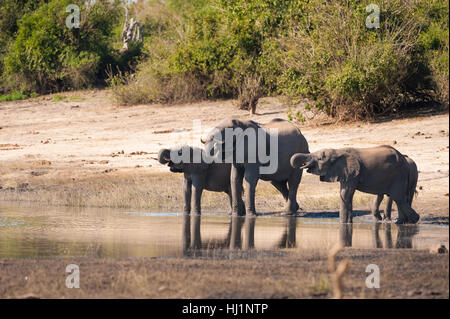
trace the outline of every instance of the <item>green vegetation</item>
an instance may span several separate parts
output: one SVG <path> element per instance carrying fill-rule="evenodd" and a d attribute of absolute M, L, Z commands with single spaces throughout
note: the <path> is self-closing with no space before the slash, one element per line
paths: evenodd
<path fill-rule="evenodd" d="M 0 95 L 0 102 L 5 101 L 11 101 L 20 100 L 28 98 L 28 96 L 24 94 L 14 91 L 12 92 L 4 95 Z"/>
<path fill-rule="evenodd" d="M 115 98 L 122 104 L 191 102 L 206 99 L 236 98 L 238 107 L 252 110 L 260 97 L 268 95 L 284 95 L 294 102 L 307 99 L 310 107 L 336 117 L 361 118 L 392 112 L 419 104 L 434 106 L 438 104 L 448 108 L 449 46 L 448 19 L 450 6 L 446 0 L 411 0 L 403 1 L 385 0 L 376 2 L 380 9 L 380 27 L 369 29 L 366 25 L 368 1 L 354 0 L 323 1 L 319 0 L 192 0 L 141 1 L 129 7 L 130 16 L 136 17 L 143 25 L 144 43 L 119 52 L 124 11 L 119 1 L 98 0 L 94 6 L 86 8 L 83 1 L 74 1 L 80 5 L 82 16 L 79 30 L 65 28 L 66 6 L 74 0 L 37 1 L 12 1 L 0 0 L 0 10 L 10 12 L 9 16 L 0 18 L 0 67 L 4 92 L 53 92 L 88 87 L 106 81 L 113 89 Z"/>
<path fill-rule="evenodd" d="M 122 69 L 127 66 L 139 52 L 120 54 L 116 48 L 121 43 L 119 34 L 121 27 L 123 10 L 118 1 L 112 3 L 107 0 L 97 0 L 95 4 L 89 7 L 84 6 L 85 1 L 63 0 L 40 1 L 39 5 L 30 5 L 36 1 L 18 1 L 22 5 L 12 4 L 18 2 L 3 0 L 0 4 L 0 10 L 12 11 L 22 8 L 15 13 L 0 20 L 0 40 L 7 49 L 0 51 L 3 91 L 16 90 L 23 92 L 35 91 L 40 93 L 61 91 L 88 87 L 99 83 L 106 75 L 106 67 Z M 67 28 L 65 19 L 70 15 L 66 11 L 67 6 L 74 3 L 80 7 L 81 13 L 80 28 Z"/>
<path fill-rule="evenodd" d="M 307 98 L 312 108 L 322 110 L 333 116 L 358 118 L 393 112 L 401 108 L 422 102 L 439 101 L 448 107 L 448 2 L 440 0 L 402 1 L 383 1 L 380 5 L 380 29 L 366 28 L 366 2 L 341 0 L 330 2 L 315 0 L 270 1 L 266 0 L 236 0 L 230 1 L 212 0 L 208 1 L 169 1 L 167 6 L 153 0 L 141 5 L 147 24 L 153 26 L 147 37 L 148 58 L 141 62 L 132 76 L 122 75 L 114 83 L 115 96 L 122 104 L 187 102 L 210 98 L 236 97 L 240 108 L 251 108 L 252 103 L 263 95 L 284 95 L 294 101 Z M 297 114 L 299 122 L 304 120 L 303 114 Z"/>

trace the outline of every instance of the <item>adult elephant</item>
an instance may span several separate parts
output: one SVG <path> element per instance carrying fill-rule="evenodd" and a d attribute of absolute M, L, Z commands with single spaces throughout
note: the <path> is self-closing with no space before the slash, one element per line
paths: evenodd
<path fill-rule="evenodd" d="M 386 194 L 395 201 L 399 209 L 398 224 L 411 223 L 416 223 L 420 218 L 408 202 L 407 191 L 409 183 L 409 165 L 405 157 L 391 146 L 380 146 L 371 148 L 359 148 L 325 149 L 309 154 L 295 154 L 291 159 L 291 166 L 298 168 L 304 168 L 310 173 L 319 175 L 321 181 L 330 182 L 340 182 L 340 195 L 341 199 L 340 218 L 340 223 L 352 223 L 352 201 L 355 190 L 378 195 Z M 377 220 L 376 212 L 372 211 Z"/>
<path fill-rule="evenodd" d="M 412 159 L 406 155 L 404 156 L 408 164 L 409 171 L 409 175 L 407 191 L 407 201 L 410 206 L 412 206 L 412 202 L 415 194 L 416 194 L 416 189 L 418 178 L 418 171 L 416 163 Z M 379 207 L 385 195 L 379 194 L 375 199 L 373 203 L 372 210 L 374 213 L 375 218 L 379 220 L 383 219 L 379 211 Z M 388 197 L 384 214 L 384 220 L 391 220 L 392 202 L 393 204 L 392 198 Z"/>
<path fill-rule="evenodd" d="M 298 127 L 285 120 L 275 119 L 265 125 L 261 125 L 251 120 L 230 119 L 221 122 L 208 134 L 201 140 L 205 147 L 207 154 L 213 156 L 217 160 L 232 163 L 231 174 L 232 210 L 234 214 L 238 214 L 238 204 L 243 192 L 243 184 L 245 180 L 246 192 L 245 204 L 247 214 L 256 214 L 255 201 L 255 190 L 259 179 L 271 182 L 282 194 L 286 202 L 285 210 L 287 214 L 294 214 L 299 208 L 296 197 L 298 188 L 302 175 L 302 169 L 294 168 L 290 165 L 290 159 L 293 154 L 300 152 L 309 153 L 308 143 Z"/>

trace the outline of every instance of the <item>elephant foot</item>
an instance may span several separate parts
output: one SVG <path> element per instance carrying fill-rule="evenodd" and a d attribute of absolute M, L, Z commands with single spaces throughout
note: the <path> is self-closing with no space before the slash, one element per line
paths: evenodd
<path fill-rule="evenodd" d="M 297 211 L 285 211 L 281 213 L 281 216 L 295 216 L 297 215 Z"/>
<path fill-rule="evenodd" d="M 414 214 L 413 216 L 408 216 L 408 222 L 412 224 L 416 224 L 419 221 L 420 217 L 418 214 Z"/>
<path fill-rule="evenodd" d="M 246 216 L 246 213 L 244 212 L 245 213 L 241 212 L 232 212 L 231 216 L 237 216 L 241 217 Z"/>
<path fill-rule="evenodd" d="M 373 214 L 374 220 L 376 222 L 381 221 L 383 219 L 380 213 L 378 212 Z"/>
<path fill-rule="evenodd" d="M 296 215 L 297 211 L 299 210 L 299 206 L 298 203 L 293 204 L 292 206 L 292 204 L 285 206 L 284 213 L 281 214 L 283 215 Z"/>
<path fill-rule="evenodd" d="M 395 223 L 395 224 L 400 225 L 407 224 L 407 221 L 404 219 L 398 218 Z"/>

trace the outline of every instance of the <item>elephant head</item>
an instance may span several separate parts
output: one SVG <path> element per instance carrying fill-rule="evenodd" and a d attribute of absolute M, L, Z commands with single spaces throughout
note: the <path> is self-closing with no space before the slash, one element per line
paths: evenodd
<path fill-rule="evenodd" d="M 202 150 L 199 148 L 194 148 L 186 145 L 181 147 L 169 149 L 162 148 L 158 153 L 158 161 L 162 164 L 167 164 L 171 172 L 180 173 L 184 172 L 193 173 L 205 171 L 209 166 L 203 162 L 202 155 Z"/>
<path fill-rule="evenodd" d="M 255 122 L 250 120 L 244 121 L 237 119 L 229 119 L 221 122 L 215 127 L 205 136 L 201 138 L 201 142 L 205 144 L 206 152 L 209 156 L 217 157 L 221 157 L 222 161 L 231 156 L 238 150 L 242 150 L 244 154 L 239 154 L 243 157 L 248 155 L 249 145 L 254 144 L 255 148 L 258 134 L 258 129 L 262 128 Z"/>
<path fill-rule="evenodd" d="M 320 181 L 331 182 L 341 181 L 345 182 L 357 177 L 360 171 L 360 164 L 357 155 L 346 149 L 339 150 L 331 149 L 325 149 L 309 154 L 298 153 L 293 155 L 290 160 L 291 164 L 294 168 L 307 169 L 307 172 L 320 176 Z"/>

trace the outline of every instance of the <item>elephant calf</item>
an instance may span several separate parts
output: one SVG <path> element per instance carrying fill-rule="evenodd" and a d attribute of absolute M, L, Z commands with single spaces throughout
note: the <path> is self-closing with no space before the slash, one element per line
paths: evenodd
<path fill-rule="evenodd" d="M 231 164 L 227 163 L 205 163 L 202 156 L 200 163 L 193 163 L 194 153 L 201 154 L 205 151 L 201 149 L 188 146 L 175 149 L 160 149 L 158 156 L 158 161 L 162 164 L 168 164 L 171 172 L 180 173 L 184 173 L 183 193 L 184 199 L 184 212 L 190 215 L 191 209 L 191 197 L 193 202 L 193 207 L 194 213 L 201 214 L 201 197 L 203 190 L 207 190 L 217 192 L 224 192 L 229 196 L 230 204 L 232 203 L 230 181 Z M 171 160 L 171 153 L 181 155 L 183 151 L 189 154 L 189 160 L 186 161 L 183 159 L 177 163 Z M 242 200 L 239 203 L 239 213 L 245 216 L 245 206 Z"/>
<path fill-rule="evenodd" d="M 398 224 L 411 223 L 417 223 L 420 217 L 412 208 L 407 196 L 410 183 L 410 170 L 408 162 L 403 155 L 391 146 L 380 146 L 371 148 L 359 148 L 325 149 L 309 154 L 297 153 L 291 157 L 291 166 L 298 168 L 306 168 L 308 172 L 320 176 L 320 181 L 331 182 L 340 181 L 340 195 L 341 199 L 340 218 L 340 223 L 352 223 L 352 201 L 355 190 L 377 195 L 387 195 L 395 201 L 399 210 Z M 376 212 L 371 211 L 377 219 Z"/>
<path fill-rule="evenodd" d="M 403 155 L 407 161 L 409 170 L 409 175 L 407 191 L 407 202 L 411 207 L 414 196 L 416 192 L 416 188 L 418 179 L 418 171 L 416 163 L 410 158 L 406 155 Z M 372 207 L 372 211 L 375 217 L 379 220 L 383 219 L 382 218 L 379 211 L 379 207 L 383 199 L 384 195 L 380 194 L 375 199 Z M 392 200 L 389 196 L 386 204 L 386 208 L 384 214 L 384 220 L 391 220 Z"/>

